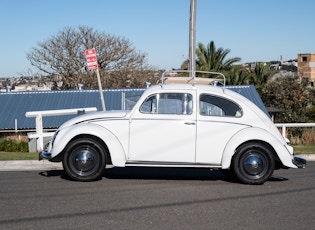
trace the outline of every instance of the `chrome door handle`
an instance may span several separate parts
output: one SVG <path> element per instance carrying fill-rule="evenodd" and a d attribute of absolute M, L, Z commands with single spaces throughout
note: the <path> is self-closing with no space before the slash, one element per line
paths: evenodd
<path fill-rule="evenodd" d="M 183 124 L 190 125 L 195 125 L 195 122 L 186 122 Z"/>

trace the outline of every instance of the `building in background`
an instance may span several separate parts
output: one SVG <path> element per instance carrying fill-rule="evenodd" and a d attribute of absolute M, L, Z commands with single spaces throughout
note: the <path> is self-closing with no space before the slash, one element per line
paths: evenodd
<path fill-rule="evenodd" d="M 297 57 L 298 63 L 298 76 L 301 77 L 309 78 L 312 82 L 314 85 L 315 77 L 315 54 L 298 54 L 298 59 Z"/>

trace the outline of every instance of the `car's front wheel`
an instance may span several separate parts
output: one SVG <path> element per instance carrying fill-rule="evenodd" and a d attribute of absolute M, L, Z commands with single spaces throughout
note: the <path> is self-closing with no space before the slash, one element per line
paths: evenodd
<path fill-rule="evenodd" d="M 252 142 L 254 143 L 249 143 L 245 144 L 238 148 L 233 158 L 232 163 L 233 171 L 235 175 L 242 183 L 249 184 L 262 184 L 269 179 L 272 175 L 275 167 L 275 163 L 272 152 L 264 144 L 260 143 L 256 143 Z"/>
<path fill-rule="evenodd" d="M 63 166 L 66 173 L 71 179 L 78 181 L 93 181 L 101 178 L 105 168 L 106 164 L 106 154 L 104 147 L 96 140 L 92 138 L 80 138 L 70 142 L 65 151 L 63 162 Z"/>

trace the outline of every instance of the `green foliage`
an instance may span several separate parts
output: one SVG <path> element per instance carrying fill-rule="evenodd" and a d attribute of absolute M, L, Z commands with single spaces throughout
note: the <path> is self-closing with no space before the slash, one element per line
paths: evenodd
<path fill-rule="evenodd" d="M 248 79 L 250 75 L 250 71 L 246 68 L 240 65 L 235 65 L 228 71 L 224 71 L 224 74 L 226 78 L 226 84 L 229 85 L 237 85 L 248 84 Z"/>
<path fill-rule="evenodd" d="M 261 94 L 263 89 L 267 83 L 269 78 L 270 78 L 273 71 L 270 70 L 269 65 L 265 65 L 267 64 L 257 62 L 254 69 L 251 69 L 248 79 L 250 84 L 253 84 L 255 87 L 258 93 Z"/>
<path fill-rule="evenodd" d="M 307 112 L 306 108 L 313 104 L 314 98 L 311 92 L 310 88 L 307 87 L 309 83 L 309 79 L 303 79 L 299 80 L 297 77 L 291 76 L 283 76 L 268 82 L 262 90 L 261 96 L 264 103 L 267 107 L 274 107 L 282 109 L 286 112 L 277 116 L 275 122 L 284 122 L 288 123 L 301 122 L 308 122 Z"/>
<path fill-rule="evenodd" d="M 0 151 L 0 161 L 18 160 L 38 160 L 38 153 L 36 152 L 31 152 L 33 153 L 27 152 L 4 152 Z"/>
<path fill-rule="evenodd" d="M 217 50 L 213 41 L 212 41 L 206 46 L 200 42 L 196 50 L 196 70 L 203 71 L 213 72 L 217 72 L 230 69 L 233 64 L 240 61 L 242 60 L 238 57 L 231 58 L 226 60 L 228 53 L 229 55 L 230 51 L 229 49 L 218 48 Z M 181 67 L 183 69 L 188 69 L 188 60 L 184 61 Z"/>
<path fill-rule="evenodd" d="M 24 141 L 18 141 L 7 139 L 0 141 L 0 151 L 11 152 L 27 152 L 28 150 L 28 143 Z"/>
<path fill-rule="evenodd" d="M 307 108 L 306 114 L 308 118 L 308 122 L 315 122 L 315 106 L 310 106 L 312 107 Z"/>

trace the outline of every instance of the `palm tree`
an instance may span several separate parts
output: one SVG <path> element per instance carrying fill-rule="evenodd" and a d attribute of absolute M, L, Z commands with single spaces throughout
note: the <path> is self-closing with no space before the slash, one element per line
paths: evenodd
<path fill-rule="evenodd" d="M 270 66 L 263 63 L 256 63 L 255 68 L 251 70 L 251 75 L 249 78 L 250 83 L 255 85 L 255 86 L 257 90 L 260 95 L 262 90 L 265 86 L 266 85 L 268 80 L 272 73 L 272 72 L 269 67 Z"/>
<path fill-rule="evenodd" d="M 226 84 L 229 85 L 237 85 L 248 84 L 248 80 L 250 76 L 250 70 L 240 65 L 234 65 L 230 70 L 226 71 L 223 72 L 226 78 Z"/>
<path fill-rule="evenodd" d="M 225 60 L 230 51 L 229 49 L 225 49 L 221 48 L 217 49 L 216 48 L 213 41 L 211 41 L 206 48 L 204 44 L 200 43 L 199 43 L 197 48 L 196 51 L 197 58 L 196 59 L 196 70 L 202 71 L 215 72 L 226 70 L 229 70 L 234 63 L 241 61 L 241 58 L 237 57 L 232 58 Z M 188 69 L 188 60 L 187 60 L 182 64 L 181 68 L 184 69 Z"/>

